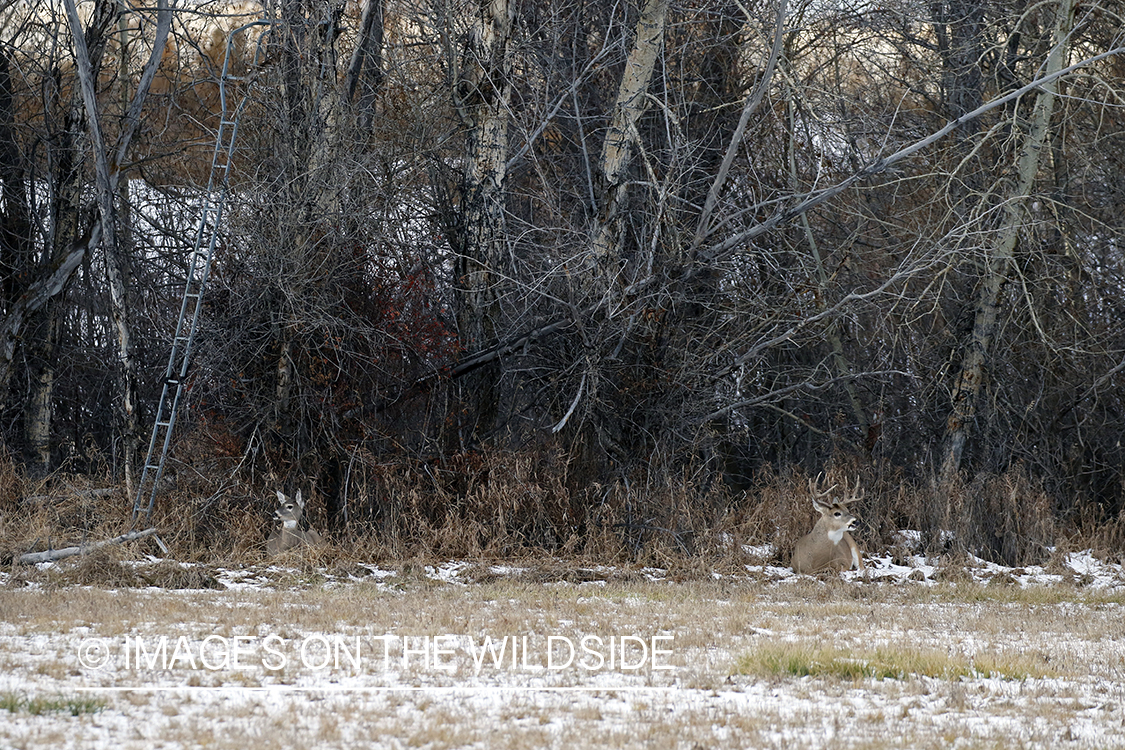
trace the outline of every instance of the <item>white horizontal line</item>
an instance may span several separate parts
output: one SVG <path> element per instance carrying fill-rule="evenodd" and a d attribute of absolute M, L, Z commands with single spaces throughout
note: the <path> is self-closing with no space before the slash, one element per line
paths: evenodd
<path fill-rule="evenodd" d="M 205 693 L 209 692 L 286 693 L 324 692 L 329 693 L 381 693 L 404 692 L 435 693 L 467 693 L 500 691 L 507 692 L 555 692 L 559 693 L 632 692 L 674 692 L 685 688 L 670 686 L 492 686 L 485 685 L 477 686 L 294 686 L 284 685 L 262 686 L 88 686 L 72 688 L 76 692 L 110 693 L 147 692 Z"/>

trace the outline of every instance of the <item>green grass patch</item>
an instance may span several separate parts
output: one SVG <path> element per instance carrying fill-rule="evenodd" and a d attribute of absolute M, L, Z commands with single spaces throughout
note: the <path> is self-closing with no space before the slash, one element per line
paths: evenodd
<path fill-rule="evenodd" d="M 1033 657 L 1001 655 L 981 655 L 972 660 L 938 651 L 922 651 L 888 648 L 869 651 L 854 651 L 829 647 L 812 647 L 798 643 L 765 647 L 740 657 L 734 671 L 740 675 L 814 677 L 822 677 L 856 681 L 867 679 L 878 680 L 902 680 L 919 677 L 929 677 L 947 680 L 993 678 L 1020 681 L 1032 678 L 1054 676 L 1045 663 Z"/>
<path fill-rule="evenodd" d="M 12 692 L 0 693 L 0 710 L 5 710 L 11 713 L 27 713 L 33 715 L 42 715 L 56 713 L 68 713 L 73 716 L 96 713 L 105 708 L 105 701 L 99 698 L 84 696 L 38 696 L 29 698 L 19 693 Z"/>

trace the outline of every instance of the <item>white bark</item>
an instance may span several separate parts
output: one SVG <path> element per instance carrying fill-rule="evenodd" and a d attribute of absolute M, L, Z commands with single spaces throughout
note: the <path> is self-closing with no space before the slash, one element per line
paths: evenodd
<path fill-rule="evenodd" d="M 952 395 L 952 409 L 947 426 L 946 441 L 939 479 L 944 484 L 959 470 L 964 448 L 977 415 L 980 395 L 987 375 L 987 365 L 997 329 L 1000 295 L 1012 269 L 1017 244 L 1026 219 L 1026 205 L 1031 194 L 1039 168 L 1040 154 L 1047 142 L 1057 85 L 1057 77 L 1042 85 L 1036 99 L 1029 127 L 1017 159 L 1016 180 L 1002 208 L 1001 225 L 987 261 L 987 267 L 978 294 L 974 324 Z M 1061 70 L 1065 59 L 1068 37 L 1074 23 L 1074 0 L 1061 0 L 1058 4 L 1055 28 L 1046 67 L 1048 76 Z"/>
<path fill-rule="evenodd" d="M 595 266 L 604 283 L 608 283 L 616 273 L 622 246 L 622 227 L 620 211 L 627 195 L 626 175 L 632 159 L 637 124 L 647 107 L 647 94 L 655 67 L 662 50 L 669 0 L 645 0 L 636 28 L 633 46 L 628 56 L 600 157 L 603 191 L 601 196 L 600 213 L 592 241 L 592 253 Z"/>
<path fill-rule="evenodd" d="M 494 343 L 496 332 L 496 285 L 501 275 L 506 253 L 505 239 L 504 188 L 506 177 L 511 88 L 510 42 L 515 9 L 510 0 L 481 0 L 477 22 L 458 83 L 455 102 L 468 131 L 462 193 L 463 225 L 458 273 L 462 296 L 462 307 L 459 323 L 463 340 L 468 349 L 476 350 Z"/>
<path fill-rule="evenodd" d="M 101 222 L 114 326 L 117 334 L 118 356 L 121 369 L 120 400 L 125 449 L 125 480 L 128 493 L 133 494 L 133 475 L 137 446 L 136 384 L 137 378 L 129 310 L 127 280 L 129 275 L 128 265 L 115 231 L 115 198 L 122 175 L 124 158 L 139 123 L 142 107 L 162 56 L 171 22 L 171 13 L 165 0 L 160 0 L 154 45 L 125 118 L 125 123 L 115 149 L 112 164 L 101 127 L 96 97 L 96 81 L 83 29 L 73 0 L 64 0 L 73 41 L 79 88 L 85 108 L 94 160 L 96 193 Z"/>
<path fill-rule="evenodd" d="M 110 539 L 83 545 L 21 555 L 16 561 L 20 564 L 37 564 L 43 562 L 51 562 L 79 555 L 87 554 L 110 545 L 133 541 L 149 537 L 155 537 L 157 531 L 155 527 L 143 530 L 130 532 Z M 157 539 L 158 543 L 163 547 L 163 543 Z"/>
<path fill-rule="evenodd" d="M 24 322 L 27 316 L 43 307 L 49 299 L 63 290 L 74 272 L 79 266 L 89 246 L 97 243 L 101 227 L 97 227 L 93 235 L 76 244 L 61 260 L 50 274 L 32 284 L 9 310 L 0 324 L 0 392 L 7 392 L 11 364 Z"/>

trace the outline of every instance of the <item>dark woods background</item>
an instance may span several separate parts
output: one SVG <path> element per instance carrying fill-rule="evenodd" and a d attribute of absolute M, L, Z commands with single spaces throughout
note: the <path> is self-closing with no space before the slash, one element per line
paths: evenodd
<path fill-rule="evenodd" d="M 806 479 L 826 469 L 836 482 L 862 477 L 861 538 L 869 549 L 891 545 L 896 528 L 921 528 L 932 552 L 967 551 L 1016 565 L 1042 557 L 1046 545 L 1080 543 L 1119 555 L 1125 541 L 1122 452 L 1125 292 L 1125 54 L 1112 54 L 1011 97 L 1030 82 L 1124 46 L 1122 6 L 1112 2 L 737 2 L 518 0 L 347 3 L 317 0 L 137 7 L 96 0 L 68 8 L 36 0 L 0 1 L 0 427 L 6 452 L 0 519 L 12 551 L 46 538 L 126 525 L 161 385 L 220 116 L 218 83 L 227 31 L 253 19 L 273 19 L 236 36 L 228 98 L 245 102 L 226 207 L 190 377 L 155 518 L 184 556 L 222 556 L 262 546 L 274 488 L 305 491 L 313 521 L 343 549 L 511 554 L 530 549 L 638 557 L 719 552 L 739 540 L 775 541 L 780 555 L 811 522 Z M 81 489 L 109 484 L 121 492 L 99 503 Z"/>

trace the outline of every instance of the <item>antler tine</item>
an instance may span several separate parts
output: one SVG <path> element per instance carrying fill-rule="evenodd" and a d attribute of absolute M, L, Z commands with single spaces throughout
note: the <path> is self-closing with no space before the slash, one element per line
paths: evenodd
<path fill-rule="evenodd" d="M 810 493 L 814 499 L 823 499 L 836 489 L 836 485 L 833 485 L 822 491 L 819 490 L 821 480 L 824 476 L 824 472 L 822 472 L 816 476 L 815 483 L 811 477 L 809 481 Z"/>
<path fill-rule="evenodd" d="M 860 477 L 857 475 L 854 489 L 848 489 L 847 484 L 845 487 L 848 496 L 837 501 L 842 505 L 847 505 L 863 498 L 865 491 L 860 488 Z"/>

